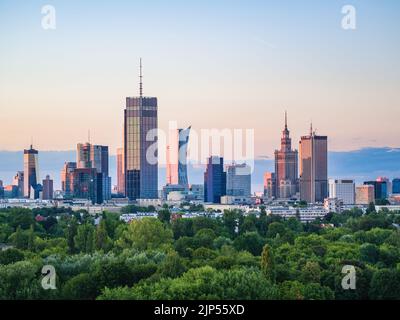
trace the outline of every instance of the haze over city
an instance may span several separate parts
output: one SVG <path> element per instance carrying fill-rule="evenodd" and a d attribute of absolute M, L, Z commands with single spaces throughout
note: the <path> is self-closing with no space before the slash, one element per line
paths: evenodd
<path fill-rule="evenodd" d="M 329 136 L 329 149 L 335 151 L 355 150 L 364 147 L 399 147 L 400 128 L 397 123 L 400 116 L 398 85 L 400 78 L 399 1 L 387 1 L 385 7 L 376 1 L 352 1 L 357 9 L 357 29 L 344 31 L 341 27 L 343 1 L 316 2 L 312 1 L 205 1 L 195 3 L 184 1 L 145 1 L 81 2 L 55 1 L 57 25 L 55 30 L 43 30 L 41 26 L 41 1 L 18 2 L 2 0 L 0 8 L 0 96 L 2 133 L 0 143 L 0 150 L 21 150 L 28 147 L 32 138 L 38 150 L 74 150 L 77 143 L 87 141 L 87 131 L 91 130 L 91 142 L 110 146 L 111 155 L 122 143 L 123 111 L 126 97 L 138 95 L 138 59 L 144 57 L 144 94 L 159 97 L 159 128 L 167 129 L 168 120 L 176 120 L 181 128 L 192 124 L 193 131 L 205 128 L 255 128 L 255 156 L 272 156 L 279 143 L 284 110 L 288 110 L 291 134 L 295 147 L 301 135 L 306 134 L 312 120 L 318 133 Z"/>

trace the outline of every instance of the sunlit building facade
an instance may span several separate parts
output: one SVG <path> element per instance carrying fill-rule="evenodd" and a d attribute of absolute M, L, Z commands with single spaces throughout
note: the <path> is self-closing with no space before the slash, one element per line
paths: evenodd
<path fill-rule="evenodd" d="M 120 195 L 125 195 L 125 186 L 124 161 L 124 149 L 122 148 L 118 148 L 117 151 L 117 193 Z"/>
<path fill-rule="evenodd" d="M 309 203 L 323 202 L 328 196 L 328 157 L 327 136 L 317 136 L 311 126 L 310 135 L 304 136 L 301 137 L 300 146 L 300 199 Z"/>
<path fill-rule="evenodd" d="M 275 174 L 276 180 L 275 187 L 276 189 L 275 194 L 276 198 L 284 199 L 288 199 L 292 198 L 296 194 L 298 187 L 298 150 L 292 150 L 290 134 L 287 124 L 287 116 L 285 112 L 285 126 L 283 132 L 282 130 L 281 146 L 280 150 L 275 150 Z"/>
<path fill-rule="evenodd" d="M 34 149 L 31 144 L 30 149 L 24 150 L 24 197 L 38 199 L 39 197 L 38 182 L 39 178 L 38 157 L 38 151 Z"/>

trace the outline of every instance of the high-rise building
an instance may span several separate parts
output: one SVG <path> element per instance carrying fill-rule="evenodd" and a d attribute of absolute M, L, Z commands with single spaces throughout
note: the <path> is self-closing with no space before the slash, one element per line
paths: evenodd
<path fill-rule="evenodd" d="M 243 164 L 236 164 L 228 165 L 226 169 L 226 195 L 230 196 L 234 196 L 251 197 L 251 169 L 249 165 Z"/>
<path fill-rule="evenodd" d="M 4 181 L 0 180 L 0 199 L 4 199 L 4 189 L 3 182 Z"/>
<path fill-rule="evenodd" d="M 109 151 L 108 146 L 96 145 L 91 145 L 90 158 L 90 162 L 93 169 L 94 167 L 101 176 L 102 194 L 102 199 L 107 200 L 111 199 L 111 177 L 109 177 Z"/>
<path fill-rule="evenodd" d="M 42 198 L 44 200 L 52 200 L 53 198 L 53 180 L 49 178 L 51 177 L 48 175 L 46 175 L 46 179 L 42 181 L 42 185 L 43 189 Z"/>
<path fill-rule="evenodd" d="M 275 193 L 277 198 L 285 199 L 289 199 L 296 194 L 298 187 L 298 150 L 292 150 L 290 134 L 287 124 L 287 115 L 285 111 L 285 126 L 283 132 L 282 130 L 281 146 L 280 150 L 275 150 L 275 167 L 276 187 L 276 191 Z"/>
<path fill-rule="evenodd" d="M 356 204 L 359 205 L 368 205 L 371 203 L 375 203 L 375 190 L 374 185 L 364 185 L 360 186 L 356 186 Z"/>
<path fill-rule="evenodd" d="M 89 142 L 82 144 L 83 143 L 79 143 L 77 146 L 77 168 L 92 168 L 91 156 L 91 152 L 92 148 L 90 143 Z"/>
<path fill-rule="evenodd" d="M 374 186 L 374 192 L 375 200 L 380 200 L 387 199 L 389 194 L 388 193 L 388 185 L 387 181 L 379 179 L 379 180 L 372 181 L 368 181 L 364 182 L 364 185 L 370 185 Z"/>
<path fill-rule="evenodd" d="M 396 195 L 400 194 L 400 178 L 396 178 L 392 180 L 392 193 Z"/>
<path fill-rule="evenodd" d="M 122 148 L 118 148 L 117 151 L 117 193 L 121 195 L 125 195 L 125 183 L 124 164 L 124 149 Z"/>
<path fill-rule="evenodd" d="M 311 127 L 310 134 L 306 136 L 301 136 L 300 147 L 300 199 L 309 203 L 323 202 L 328 195 L 328 160 L 327 136 L 317 136 Z"/>
<path fill-rule="evenodd" d="M 24 172 L 22 171 L 18 171 L 14 177 L 13 181 L 13 185 L 17 187 L 17 193 L 16 197 L 21 198 L 19 197 L 24 197 Z"/>
<path fill-rule="evenodd" d="M 190 131 L 191 127 L 190 126 L 185 129 L 178 129 L 170 133 L 170 139 L 169 143 L 167 147 L 167 185 L 180 185 L 189 188 L 187 170 L 187 151 L 189 140 Z"/>
<path fill-rule="evenodd" d="M 224 171 L 224 167 L 223 158 L 217 157 L 209 157 L 204 176 L 204 201 L 211 203 L 220 203 L 222 196 L 226 195 L 226 174 Z"/>
<path fill-rule="evenodd" d="M 354 180 L 350 180 L 340 179 L 342 180 L 334 179 L 330 179 L 329 182 L 329 198 L 336 198 L 342 200 L 343 204 L 346 205 L 351 205 L 355 204 L 355 184 Z"/>
<path fill-rule="evenodd" d="M 39 178 L 38 161 L 38 151 L 34 149 L 32 144 L 29 149 L 24 150 L 24 197 L 38 199 L 39 197 L 39 191 L 37 187 Z M 33 189 L 34 194 L 31 194 Z"/>
<path fill-rule="evenodd" d="M 73 196 L 73 192 L 72 175 L 75 169 L 77 169 L 77 163 L 75 162 L 65 162 L 65 163 L 61 172 L 61 187 L 65 198 L 70 198 Z"/>
<path fill-rule="evenodd" d="M 99 204 L 103 202 L 102 196 L 103 192 L 102 185 L 102 174 L 97 172 L 96 168 L 78 168 L 73 171 L 71 177 L 71 181 L 73 192 L 73 198 L 86 199 L 92 201 L 92 203 L 97 203 Z"/>
<path fill-rule="evenodd" d="M 124 111 L 124 136 L 125 194 L 130 200 L 143 199 L 154 199 L 158 198 L 158 165 L 157 142 L 157 133 L 158 105 L 156 97 L 144 97 L 142 93 L 142 68 L 140 62 L 140 93 L 139 97 L 126 97 L 126 108 Z"/>
<path fill-rule="evenodd" d="M 276 180 L 275 173 L 269 172 L 265 172 L 264 175 L 264 197 L 270 199 L 276 198 Z"/>

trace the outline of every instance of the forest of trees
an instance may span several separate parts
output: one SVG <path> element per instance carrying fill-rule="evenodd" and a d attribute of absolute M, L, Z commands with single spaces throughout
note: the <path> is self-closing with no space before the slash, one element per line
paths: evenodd
<path fill-rule="evenodd" d="M 85 211 L 76 212 L 63 208 L 44 208 L 31 210 L 16 208 L 0 210 L 0 293 L 0 299 L 263 299 L 400 299 L 400 213 L 375 212 L 373 206 L 365 214 L 356 209 L 339 214 L 328 214 L 325 219 L 302 225 L 296 218 L 285 220 L 276 216 L 267 216 L 264 209 L 260 216 L 251 215 L 245 216 L 240 211 L 225 211 L 222 219 L 214 219 L 205 217 L 172 219 L 168 208 L 160 210 L 158 218 L 144 218 L 127 224 L 119 220 L 119 214 L 104 212 L 100 218 L 91 216 Z M 56 272 L 56 289 L 44 290 L 41 285 L 43 265 L 53 265 Z M 341 285 L 344 275 L 342 269 L 344 265 L 353 265 L 356 271 L 356 289 L 344 290 Z M 129 207 L 125 212 L 139 208 Z"/>

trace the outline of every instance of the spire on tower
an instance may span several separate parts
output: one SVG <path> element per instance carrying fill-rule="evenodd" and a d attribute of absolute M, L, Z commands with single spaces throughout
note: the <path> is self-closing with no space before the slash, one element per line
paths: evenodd
<path fill-rule="evenodd" d="M 142 77 L 143 79 L 142 72 L 142 58 L 140 58 L 140 77 L 139 75 L 140 79 L 140 97 L 144 96 L 143 95 L 143 88 Z"/>
<path fill-rule="evenodd" d="M 285 130 L 287 130 L 287 112 L 285 109 Z"/>
<path fill-rule="evenodd" d="M 310 128 L 310 136 L 314 135 L 313 134 L 313 125 L 311 121 Z"/>

